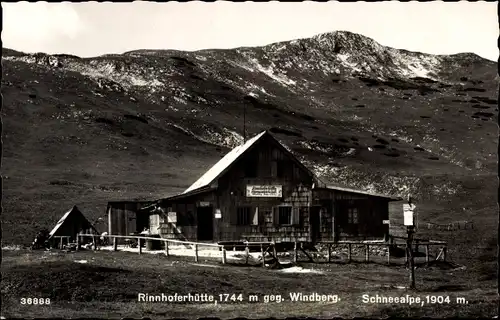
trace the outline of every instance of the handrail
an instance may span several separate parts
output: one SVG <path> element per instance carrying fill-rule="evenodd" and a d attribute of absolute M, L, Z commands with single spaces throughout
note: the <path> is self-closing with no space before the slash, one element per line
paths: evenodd
<path fill-rule="evenodd" d="M 170 239 L 160 238 L 151 237 L 139 236 L 134 236 L 112 235 L 101 235 L 83 234 L 79 234 L 79 236 L 96 237 L 100 237 L 119 238 L 123 238 L 142 239 L 149 240 L 164 241 L 174 243 L 186 244 L 197 245 L 207 246 L 218 247 L 218 248 L 223 247 L 223 245 L 207 243 L 196 242 L 184 241 Z"/>

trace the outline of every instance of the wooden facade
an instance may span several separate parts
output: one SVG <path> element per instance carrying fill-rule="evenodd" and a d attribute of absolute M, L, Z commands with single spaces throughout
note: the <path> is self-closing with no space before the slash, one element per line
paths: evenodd
<path fill-rule="evenodd" d="M 395 198 L 342 188 L 328 187 L 323 183 L 268 132 L 264 132 L 232 151 L 195 183 L 196 188 L 191 187 L 182 194 L 169 198 L 160 200 L 158 204 L 162 209 L 159 232 L 162 237 L 207 242 L 246 240 L 250 241 L 305 242 L 332 241 L 348 238 L 375 239 L 382 238 L 388 234 L 390 227 L 381 221 L 388 219 L 388 203 Z"/>
<path fill-rule="evenodd" d="M 150 229 L 150 213 L 146 210 L 141 210 L 153 202 L 145 201 L 112 201 L 107 204 L 108 226 L 108 233 L 114 235 L 126 235 L 137 234 L 141 232 L 145 229 Z"/>

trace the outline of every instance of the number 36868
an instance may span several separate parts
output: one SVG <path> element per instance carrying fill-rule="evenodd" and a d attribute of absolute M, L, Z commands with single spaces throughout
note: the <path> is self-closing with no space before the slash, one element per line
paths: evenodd
<path fill-rule="evenodd" d="M 21 298 L 19 302 L 23 305 L 48 305 L 51 303 L 50 298 Z"/>

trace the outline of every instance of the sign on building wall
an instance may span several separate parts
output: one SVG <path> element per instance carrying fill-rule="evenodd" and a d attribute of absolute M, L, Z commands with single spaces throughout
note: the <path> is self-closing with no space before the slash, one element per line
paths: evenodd
<path fill-rule="evenodd" d="M 200 207 L 208 207 L 210 206 L 210 202 L 204 201 L 200 201 L 199 204 Z"/>
<path fill-rule="evenodd" d="M 403 204 L 404 223 L 405 226 L 413 226 L 414 224 L 413 218 L 414 210 L 416 206 L 412 204 Z"/>
<path fill-rule="evenodd" d="M 215 212 L 215 218 L 218 219 L 222 218 L 221 211 L 220 209 L 216 209 Z"/>
<path fill-rule="evenodd" d="M 168 212 L 167 215 L 167 221 L 170 223 L 176 223 L 177 221 L 177 216 L 176 212 Z"/>
<path fill-rule="evenodd" d="M 246 192 L 246 196 L 249 197 L 282 197 L 282 186 L 280 185 L 247 185 Z"/>

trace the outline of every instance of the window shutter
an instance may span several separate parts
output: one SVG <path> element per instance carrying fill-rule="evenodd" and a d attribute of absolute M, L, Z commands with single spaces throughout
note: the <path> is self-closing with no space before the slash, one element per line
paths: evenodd
<path fill-rule="evenodd" d="M 279 226 L 279 208 L 277 207 L 273 207 L 273 225 L 277 226 L 278 224 Z"/>
<path fill-rule="evenodd" d="M 294 225 L 298 225 L 299 223 L 299 207 L 292 207 L 291 218 L 291 224 Z"/>
<path fill-rule="evenodd" d="M 259 208 L 257 207 L 254 208 L 252 223 L 254 225 L 258 225 L 259 223 Z"/>

